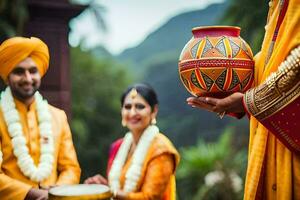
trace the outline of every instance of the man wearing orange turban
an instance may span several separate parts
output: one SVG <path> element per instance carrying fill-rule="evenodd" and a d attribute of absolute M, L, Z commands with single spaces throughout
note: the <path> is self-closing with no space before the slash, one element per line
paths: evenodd
<path fill-rule="evenodd" d="M 81 171 L 78 162 L 65 112 L 48 104 L 37 90 L 39 89 L 41 82 L 41 77 L 46 73 L 49 63 L 49 53 L 47 45 L 38 38 L 34 38 L 14 37 L 3 42 L 0 46 L 0 76 L 8 86 L 1 94 L 0 107 L 0 195 L 1 199 L 12 199 L 16 200 L 31 199 L 47 199 L 48 195 L 47 188 L 54 185 L 71 184 L 75 184 L 79 182 Z"/>

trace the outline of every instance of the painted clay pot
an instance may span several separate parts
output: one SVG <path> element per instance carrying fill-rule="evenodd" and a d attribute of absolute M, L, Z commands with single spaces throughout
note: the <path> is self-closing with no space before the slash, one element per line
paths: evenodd
<path fill-rule="evenodd" d="M 224 26 L 207 26 L 205 27 L 197 27 L 192 29 L 193 36 L 183 49 L 179 59 L 179 72 L 181 80 L 187 90 L 194 96 L 203 96 L 224 97 L 236 92 L 244 92 L 250 88 L 253 81 L 254 67 L 253 55 L 249 46 L 240 36 L 240 27 Z"/>

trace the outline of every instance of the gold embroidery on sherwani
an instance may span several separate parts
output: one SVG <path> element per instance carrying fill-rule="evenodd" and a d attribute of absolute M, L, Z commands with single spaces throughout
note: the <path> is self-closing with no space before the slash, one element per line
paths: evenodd
<path fill-rule="evenodd" d="M 278 71 L 271 74 L 264 83 L 259 86 L 248 91 L 245 95 L 245 99 L 248 109 L 257 119 L 262 120 L 271 115 L 272 115 L 287 105 L 300 96 L 300 46 L 299 46 L 293 50 L 284 62 L 282 62 L 280 66 Z"/>

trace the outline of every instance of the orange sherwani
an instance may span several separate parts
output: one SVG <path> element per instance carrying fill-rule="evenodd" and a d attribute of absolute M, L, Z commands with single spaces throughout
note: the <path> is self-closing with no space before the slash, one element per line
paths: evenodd
<path fill-rule="evenodd" d="M 300 157 L 299 153 L 291 151 L 276 138 L 273 133 L 266 129 L 252 114 L 250 122 L 250 138 L 247 175 L 246 178 L 244 200 L 262 199 L 279 200 L 300 199 Z M 288 6 L 279 29 L 277 37 L 274 44 L 272 41 L 276 27 L 278 23 L 281 9 L 280 0 L 275 0 L 270 3 L 271 7 L 269 13 L 265 36 L 261 51 L 256 57 L 255 62 L 255 86 L 260 87 L 272 73 L 278 72 L 280 64 L 284 61 L 293 49 L 300 45 L 300 0 L 289 0 Z M 271 88 L 267 88 L 270 92 L 257 99 L 259 101 L 273 92 L 278 92 Z M 251 104 L 256 104 L 255 100 L 246 105 L 251 111 Z M 299 124 L 299 118 L 294 121 Z M 249 90 L 246 95 L 251 91 L 256 89 Z M 294 111 L 299 113 L 299 109 Z M 296 130 L 300 135 L 300 130 Z M 298 82 L 300 78 L 298 75 Z M 269 80 L 270 82 L 275 78 Z M 287 72 L 292 74 L 292 72 Z"/>
<path fill-rule="evenodd" d="M 52 125 L 55 149 L 54 156 L 54 164 L 51 175 L 47 179 L 40 183 L 34 182 L 32 181 L 21 172 L 17 164 L 17 160 L 13 153 L 11 141 L 3 115 L 2 111 L 0 109 L 0 149 L 3 154 L 3 160 L 0 164 L 0 199 L 3 200 L 7 199 L 20 200 L 24 199 L 28 191 L 33 187 L 38 188 L 39 186 L 43 186 L 67 184 L 74 184 L 79 183 L 81 170 L 78 163 L 77 158 L 73 144 L 71 134 L 65 113 L 65 112 L 49 105 L 49 110 L 52 117 Z M 35 163 L 37 165 L 39 161 L 40 153 L 39 128 L 37 119 L 36 106 L 35 102 L 31 104 L 28 110 L 24 104 L 17 100 L 15 100 L 17 110 L 19 111 L 21 121 L 23 128 L 23 132 L 26 139 L 29 152 Z"/>
<path fill-rule="evenodd" d="M 128 193 L 126 199 L 131 200 L 176 200 L 175 170 L 179 162 L 179 155 L 177 151 L 167 137 L 162 134 L 157 134 L 152 143 L 149 149 L 143 165 L 141 177 L 137 185 L 136 192 Z M 123 167 L 122 172 L 120 178 L 121 188 L 123 188 L 125 180 L 125 175 L 132 161 L 132 157 L 129 157 Z"/>

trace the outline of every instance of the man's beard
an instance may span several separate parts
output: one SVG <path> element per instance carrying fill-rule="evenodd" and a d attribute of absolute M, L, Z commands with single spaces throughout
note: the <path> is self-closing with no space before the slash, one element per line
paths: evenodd
<path fill-rule="evenodd" d="M 12 87 L 11 86 L 11 91 L 14 96 L 18 99 L 22 101 L 25 101 L 33 97 L 35 93 L 39 88 L 40 87 L 36 84 L 32 84 L 32 90 L 28 91 L 26 91 L 19 87 L 20 88 Z"/>

